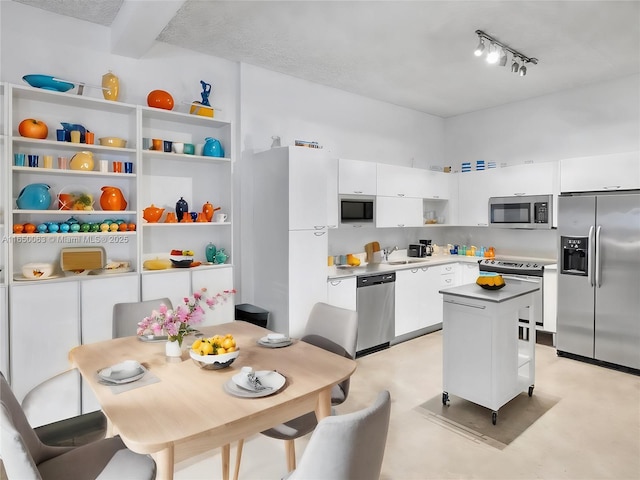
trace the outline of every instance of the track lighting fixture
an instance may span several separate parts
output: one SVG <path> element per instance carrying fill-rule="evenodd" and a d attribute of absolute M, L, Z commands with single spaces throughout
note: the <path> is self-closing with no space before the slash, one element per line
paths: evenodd
<path fill-rule="evenodd" d="M 499 63 L 500 66 L 507 66 L 508 57 L 509 52 L 512 56 L 511 71 L 525 77 L 527 73 L 527 68 L 525 64 L 530 63 L 534 65 L 538 63 L 538 58 L 529 57 L 501 42 L 491 36 L 480 30 L 476 30 L 476 35 L 478 35 L 479 43 L 474 52 L 475 56 L 482 56 L 487 49 L 486 61 L 491 64 Z M 489 48 L 485 49 L 485 39 L 489 44 Z"/>

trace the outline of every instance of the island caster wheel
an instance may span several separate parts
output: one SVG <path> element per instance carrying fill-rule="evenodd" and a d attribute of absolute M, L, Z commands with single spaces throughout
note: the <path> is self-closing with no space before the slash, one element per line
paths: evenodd
<path fill-rule="evenodd" d="M 443 392 L 442 397 L 442 404 L 446 406 L 449 404 L 449 396 L 448 392 Z"/>
<path fill-rule="evenodd" d="M 528 396 L 531 397 L 532 397 L 534 388 L 534 385 L 530 385 L 532 386 L 529 386 L 528 391 Z"/>
<path fill-rule="evenodd" d="M 492 413 L 492 424 L 495 425 L 496 425 L 497 421 L 497 413 L 498 412 L 494 411 Z"/>

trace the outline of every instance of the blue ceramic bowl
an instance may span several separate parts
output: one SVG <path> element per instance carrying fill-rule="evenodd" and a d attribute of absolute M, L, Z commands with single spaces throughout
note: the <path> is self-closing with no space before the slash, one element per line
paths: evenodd
<path fill-rule="evenodd" d="M 75 87 L 73 83 L 57 80 L 55 80 L 52 76 L 37 74 L 32 74 L 23 76 L 23 80 L 30 85 L 30 86 L 47 90 L 57 91 L 61 92 L 65 92 Z"/>

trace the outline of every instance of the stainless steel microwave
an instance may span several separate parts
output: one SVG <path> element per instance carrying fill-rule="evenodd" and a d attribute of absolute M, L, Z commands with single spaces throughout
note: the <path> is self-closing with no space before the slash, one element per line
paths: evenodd
<path fill-rule="evenodd" d="M 535 196 L 525 196 L 491 197 L 489 200 L 489 225 L 494 227 L 509 228 L 538 229 L 552 229 L 553 221 L 552 211 L 553 207 L 553 195 L 537 195 Z"/>
<path fill-rule="evenodd" d="M 375 197 L 363 196 L 340 196 L 339 200 L 340 212 L 340 220 L 341 226 L 373 226 L 375 217 Z"/>

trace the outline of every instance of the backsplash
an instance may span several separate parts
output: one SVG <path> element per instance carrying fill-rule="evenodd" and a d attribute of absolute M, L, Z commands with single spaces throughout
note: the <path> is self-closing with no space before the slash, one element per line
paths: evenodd
<path fill-rule="evenodd" d="M 382 229 L 370 228 L 347 229 L 343 228 L 329 230 L 329 255 L 344 255 L 348 253 L 358 253 L 364 251 L 364 245 L 369 242 L 376 241 L 380 243 L 381 248 L 398 246 L 399 249 L 406 249 L 409 244 L 417 243 L 421 239 L 431 239 L 433 243 L 439 245 L 454 244 L 472 246 L 494 246 L 497 256 L 510 256 L 553 259 L 557 259 L 557 230 L 537 230 L 503 229 L 480 227 L 461 227 L 452 226 L 446 227 L 386 228 Z"/>

